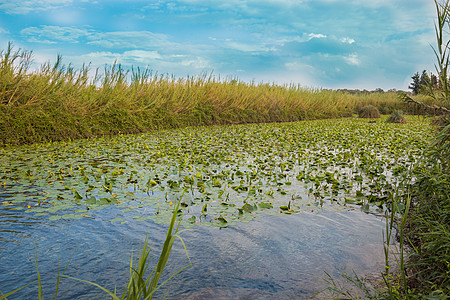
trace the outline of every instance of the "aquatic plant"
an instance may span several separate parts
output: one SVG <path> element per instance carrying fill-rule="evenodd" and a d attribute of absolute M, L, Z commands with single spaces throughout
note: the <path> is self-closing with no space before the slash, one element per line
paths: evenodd
<path fill-rule="evenodd" d="M 431 133 L 429 124 L 414 117 L 410 117 L 408 127 L 382 122 L 370 124 L 360 118 L 230 126 L 194 127 L 157 132 L 152 134 L 131 135 L 67 142 L 47 143 L 24 147 L 13 147 L 0 150 L 0 189 L 5 195 L 1 204 L 5 209 L 22 211 L 54 221 L 69 219 L 95 218 L 99 210 L 114 207 L 111 222 L 137 222 L 151 219 L 159 223 L 169 223 L 175 201 L 184 193 L 180 208 L 186 215 L 182 222 L 184 226 L 204 225 L 226 227 L 237 222 L 248 221 L 260 214 L 294 214 L 326 206 L 323 202 L 341 205 L 359 205 L 363 211 L 380 211 L 388 199 L 392 188 L 402 183 L 401 178 L 416 160 Z"/>

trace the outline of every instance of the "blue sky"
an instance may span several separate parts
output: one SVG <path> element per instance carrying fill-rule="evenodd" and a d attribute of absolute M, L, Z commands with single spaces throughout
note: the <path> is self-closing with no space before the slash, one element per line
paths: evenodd
<path fill-rule="evenodd" d="M 33 51 L 36 65 L 49 61 L 54 62 L 57 54 L 62 54 L 64 64 L 71 63 L 77 67 L 90 62 L 94 68 L 117 62 L 126 68 L 133 66 L 148 67 L 155 72 L 183 77 L 212 72 L 222 78 L 237 78 L 244 81 L 287 83 L 298 83 L 306 87 L 332 88 L 387 89 L 407 89 L 413 73 L 423 70 L 435 70 L 432 46 L 435 42 L 434 31 L 435 8 L 432 0 L 186 0 L 129 1 L 125 0 L 91 1 L 63 0 L 0 0 L 0 45 L 3 50 L 9 41 L 13 41 L 15 47 Z"/>

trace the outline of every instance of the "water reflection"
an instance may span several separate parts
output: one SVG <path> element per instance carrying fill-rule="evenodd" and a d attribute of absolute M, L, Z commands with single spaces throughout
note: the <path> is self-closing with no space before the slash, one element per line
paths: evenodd
<path fill-rule="evenodd" d="M 336 212 L 324 210 L 318 212 L 306 212 L 289 216 L 264 215 L 248 223 L 242 223 L 223 229 L 207 227 L 199 227 L 181 234 L 194 264 L 171 280 L 156 298 L 162 298 L 167 291 L 169 299 L 242 299 L 307 298 L 324 287 L 324 282 L 317 276 L 323 276 L 325 271 L 337 277 L 344 268 L 361 273 L 381 271 L 383 259 L 382 232 L 384 221 L 380 218 L 357 211 Z M 123 224 L 110 222 L 108 214 L 117 215 L 117 208 L 113 207 L 101 211 L 104 218 L 73 220 L 61 220 L 52 223 L 45 218 L 33 218 L 22 211 L 6 214 L 4 210 L 0 214 L 1 251 L 0 262 L 0 290 L 4 293 L 36 279 L 36 272 L 33 260 L 37 252 L 45 294 L 49 296 L 54 292 L 59 260 L 61 271 L 73 255 L 67 275 L 96 282 L 111 289 L 117 286 L 119 290 L 126 283 L 131 252 L 137 253 L 140 244 L 149 231 L 154 256 L 159 254 L 167 227 L 148 220 L 143 222 L 131 221 Z M 60 299 L 92 299 L 104 298 L 105 294 L 95 287 L 64 278 L 59 291 Z M 177 243 L 167 266 L 165 278 L 188 263 L 181 243 Z M 29 287 L 19 292 L 9 299 L 36 298 L 37 287 Z M 15 232 L 8 232 L 7 228 L 13 228 Z M 19 217 L 12 214 L 26 214 Z"/>
<path fill-rule="evenodd" d="M 170 296 L 177 299 L 208 299 L 212 294 L 216 298 L 232 298 L 236 299 L 253 298 L 287 299 L 288 297 L 298 299 L 309 297 L 324 287 L 324 282 L 317 276 L 323 276 L 325 270 L 332 275 L 339 276 L 344 268 L 362 273 L 381 270 L 383 260 L 382 239 L 381 234 L 384 222 L 380 219 L 353 211 L 344 212 L 339 214 L 327 211 L 320 214 L 300 214 L 286 217 L 268 216 L 226 230 L 204 229 L 200 241 L 196 233 L 186 233 L 187 246 L 195 264 L 177 280 L 172 281 Z"/>

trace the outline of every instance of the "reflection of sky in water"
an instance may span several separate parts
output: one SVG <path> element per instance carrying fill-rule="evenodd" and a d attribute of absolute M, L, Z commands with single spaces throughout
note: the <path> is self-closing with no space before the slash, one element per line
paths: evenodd
<path fill-rule="evenodd" d="M 354 269 L 358 273 L 381 271 L 383 261 L 382 234 L 384 223 L 382 219 L 356 211 L 334 212 L 320 209 L 320 214 L 305 212 L 289 216 L 264 216 L 247 223 L 239 223 L 224 229 L 205 227 L 194 227 L 195 230 L 182 232 L 182 236 L 194 264 L 171 280 L 164 291 L 169 288 L 169 299 L 268 298 L 306 298 L 322 288 L 324 284 L 318 276 L 324 276 L 324 270 L 337 277 L 345 266 L 347 271 Z M 37 250 L 44 291 L 49 297 L 54 291 L 59 258 L 62 270 L 73 253 L 73 258 L 66 275 L 93 281 L 113 290 L 115 284 L 120 289 L 125 284 L 128 274 L 128 266 L 132 248 L 136 252 L 148 231 L 153 248 L 151 253 L 155 256 L 159 254 L 167 225 L 155 225 L 152 221 L 122 224 L 90 219 L 50 222 L 40 223 L 38 218 L 22 221 L 21 233 L 11 233 L 4 230 L 16 221 L 9 220 L 0 210 L 0 232 L 2 236 L 0 244 L 0 290 L 4 293 L 36 279 L 36 272 L 33 260 Z M 95 299 L 105 295 L 95 287 L 65 278 L 59 292 L 60 299 L 86 298 L 91 297 Z M 177 240 L 166 270 L 166 277 L 185 265 L 187 261 L 182 244 Z M 19 292 L 9 299 L 34 298 L 37 294 L 37 287 L 30 287 Z M 110 214 L 116 214 L 115 207 L 110 207 Z"/>
<path fill-rule="evenodd" d="M 187 273 L 172 282 L 173 290 L 170 294 L 181 299 L 191 298 L 198 299 L 214 297 L 233 298 L 284 298 L 289 297 L 300 298 L 310 296 L 324 286 L 323 281 L 316 276 L 325 276 L 324 270 L 337 277 L 344 268 L 358 272 L 375 272 L 382 269 L 383 257 L 382 238 L 383 220 L 354 211 L 340 213 L 338 214 L 323 210 L 321 214 L 306 213 L 284 217 L 270 216 L 258 218 L 252 222 L 223 230 L 212 228 L 201 228 L 203 238 L 199 241 L 191 238 L 198 233 L 185 232 L 184 236 L 194 264 Z"/>

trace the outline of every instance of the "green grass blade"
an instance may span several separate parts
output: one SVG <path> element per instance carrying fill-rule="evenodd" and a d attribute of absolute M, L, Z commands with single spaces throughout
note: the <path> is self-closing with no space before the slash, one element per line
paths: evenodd
<path fill-rule="evenodd" d="M 8 293 L 0 296 L 0 300 L 7 299 L 7 297 L 28 286 L 36 282 L 37 280 L 34 281 L 29 283 Z"/>
<path fill-rule="evenodd" d="M 41 300 L 43 299 L 42 286 L 41 278 L 38 265 L 37 251 L 36 250 L 35 259 L 35 263 L 37 275 L 38 279 L 37 278 L 38 284 L 38 296 L 39 300 Z"/>
<path fill-rule="evenodd" d="M 116 300 L 120 300 L 120 299 L 116 294 L 101 286 L 100 285 L 93 282 L 77 278 L 72 277 L 67 275 L 63 275 L 63 277 L 64 277 L 75 280 L 82 282 L 87 283 L 99 288 L 108 294 L 112 297 L 112 299 Z"/>

